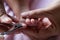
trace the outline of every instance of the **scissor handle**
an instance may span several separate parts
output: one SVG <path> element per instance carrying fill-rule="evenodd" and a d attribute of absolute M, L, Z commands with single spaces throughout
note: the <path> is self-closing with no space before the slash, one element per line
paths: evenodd
<path fill-rule="evenodd" d="M 11 29 L 5 32 L 0 33 L 0 35 L 9 34 L 11 32 L 12 32 L 17 29 L 23 27 L 21 24 L 17 23 L 18 24 L 12 24 L 13 26 Z M 11 25 L 11 24 L 10 23 L 10 25 Z"/>

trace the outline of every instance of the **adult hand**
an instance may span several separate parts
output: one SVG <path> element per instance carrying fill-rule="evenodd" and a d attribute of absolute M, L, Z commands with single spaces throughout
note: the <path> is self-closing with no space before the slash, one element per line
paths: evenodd
<path fill-rule="evenodd" d="M 7 14 L 3 14 L 0 18 L 0 28 L 5 31 L 6 31 L 10 30 L 13 26 L 12 23 L 15 22 L 13 23 L 18 23 L 20 21 L 16 19 L 17 18 L 12 17 Z"/>
<path fill-rule="evenodd" d="M 59 29 L 60 27 L 59 26 L 60 26 L 60 21 L 59 21 L 60 20 L 59 17 L 60 16 L 60 4 L 59 3 L 57 3 L 47 8 L 44 8 L 44 9 L 37 9 L 37 10 L 32 10 L 32 11 L 24 12 L 24 13 L 21 13 L 22 18 L 25 19 L 25 22 L 28 25 L 28 27 L 31 27 L 30 29 L 26 30 L 26 31 L 24 30 L 25 31 L 24 33 L 25 33 L 28 35 L 32 38 L 31 36 L 39 38 L 40 37 L 40 38 L 45 38 L 50 36 L 53 36 L 53 35 L 59 35 L 59 33 L 60 32 Z M 34 29 L 34 27 L 36 28 L 36 30 L 31 30 L 31 29 Z M 34 31 L 38 31 L 38 33 Z M 44 30 L 41 30 L 41 28 Z M 46 29 L 48 29 L 46 30 Z M 35 26 L 36 26 L 36 27 Z M 56 30 L 56 31 L 55 31 Z M 32 32 L 33 31 L 33 32 Z M 59 32 L 58 31 L 59 31 Z"/>
<path fill-rule="evenodd" d="M 58 28 L 59 31 L 59 23 L 60 23 L 60 21 L 59 21 L 60 19 L 59 19 L 59 13 L 60 13 L 59 9 L 60 10 L 60 5 L 58 4 L 58 5 L 55 4 L 55 5 L 53 5 L 52 7 L 49 7 L 44 9 L 33 10 L 28 12 L 23 13 L 21 15 L 22 18 L 25 20 L 23 23 L 26 23 L 27 27 L 31 27 L 31 28 L 28 28 L 22 31 L 24 34 L 28 35 L 30 37 L 30 39 L 28 39 L 29 40 L 32 39 L 32 40 L 39 40 L 39 39 L 41 40 L 54 35 L 57 33 L 55 31 L 52 31 L 52 30 L 55 30 L 55 28 L 54 29 L 50 29 L 51 25 L 54 24 L 53 27 L 55 27 L 54 25 L 58 25 L 58 26 L 56 26 Z M 21 37 L 20 37 L 20 34 L 17 34 L 17 35 L 8 35 L 8 37 L 5 40 L 8 40 L 9 39 L 9 40 L 13 40 L 14 39 L 14 40 L 17 40 L 17 39 L 20 40 Z M 36 27 L 36 28 L 39 27 L 39 29 L 42 27 L 44 28 L 43 30 L 38 30 L 37 29 L 35 30 L 35 28 L 34 27 Z M 49 28 L 48 30 L 45 30 L 45 28 Z M 44 26 L 41 25 L 46 24 Z M 49 30 L 51 30 L 50 32 Z M 34 29 L 34 30 L 31 30 Z M 23 37 L 22 38 L 24 39 Z M 43 19 L 41 20 L 41 19 Z M 45 20 L 47 20 L 45 21 Z M 46 21 L 48 21 L 46 22 Z M 39 23 L 37 24 L 37 23 Z M 46 27 L 44 28 L 44 27 Z M 11 37 L 13 37 L 11 38 Z M 42 24 L 41 24 L 42 23 Z M 58 23 L 58 24 L 57 24 Z M 46 25 L 47 24 L 47 25 Z M 39 26 L 38 25 L 39 25 Z M 52 32 L 51 32 L 52 31 Z M 54 33 L 55 33 L 55 34 Z M 18 36 L 17 35 L 18 35 Z M 24 35 L 23 35 L 24 36 Z M 17 38 L 16 37 L 17 37 Z M 18 37 L 19 37 L 19 38 Z"/>

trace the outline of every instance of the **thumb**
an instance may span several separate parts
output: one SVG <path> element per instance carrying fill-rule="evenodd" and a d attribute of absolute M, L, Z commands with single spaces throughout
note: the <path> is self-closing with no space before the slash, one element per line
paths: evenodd
<path fill-rule="evenodd" d="M 40 18 L 41 14 L 45 13 L 45 9 L 38 9 L 34 10 L 26 12 L 21 13 L 21 16 L 24 18 Z"/>

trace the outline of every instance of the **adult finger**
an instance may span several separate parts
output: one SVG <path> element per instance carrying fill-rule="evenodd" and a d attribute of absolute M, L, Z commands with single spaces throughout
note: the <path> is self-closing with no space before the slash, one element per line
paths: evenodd
<path fill-rule="evenodd" d="M 1 23 L 11 23 L 12 21 L 10 18 L 5 15 L 4 15 L 1 17 L 0 18 Z"/>
<path fill-rule="evenodd" d="M 7 14 L 6 14 L 13 22 L 18 23 L 20 21 L 18 19 L 11 16 Z"/>

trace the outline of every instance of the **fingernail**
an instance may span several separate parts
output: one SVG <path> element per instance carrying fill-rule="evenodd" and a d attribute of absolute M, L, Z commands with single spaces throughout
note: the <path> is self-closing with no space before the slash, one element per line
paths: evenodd
<path fill-rule="evenodd" d="M 31 19 L 31 23 L 34 23 L 36 21 L 33 19 Z"/>
<path fill-rule="evenodd" d="M 52 24 L 48 18 L 44 18 L 43 20 L 44 26 L 45 24 L 47 29 L 51 24 Z"/>
<path fill-rule="evenodd" d="M 31 21 L 28 17 L 26 20 L 27 25 L 28 24 L 32 23 L 31 22 Z"/>

